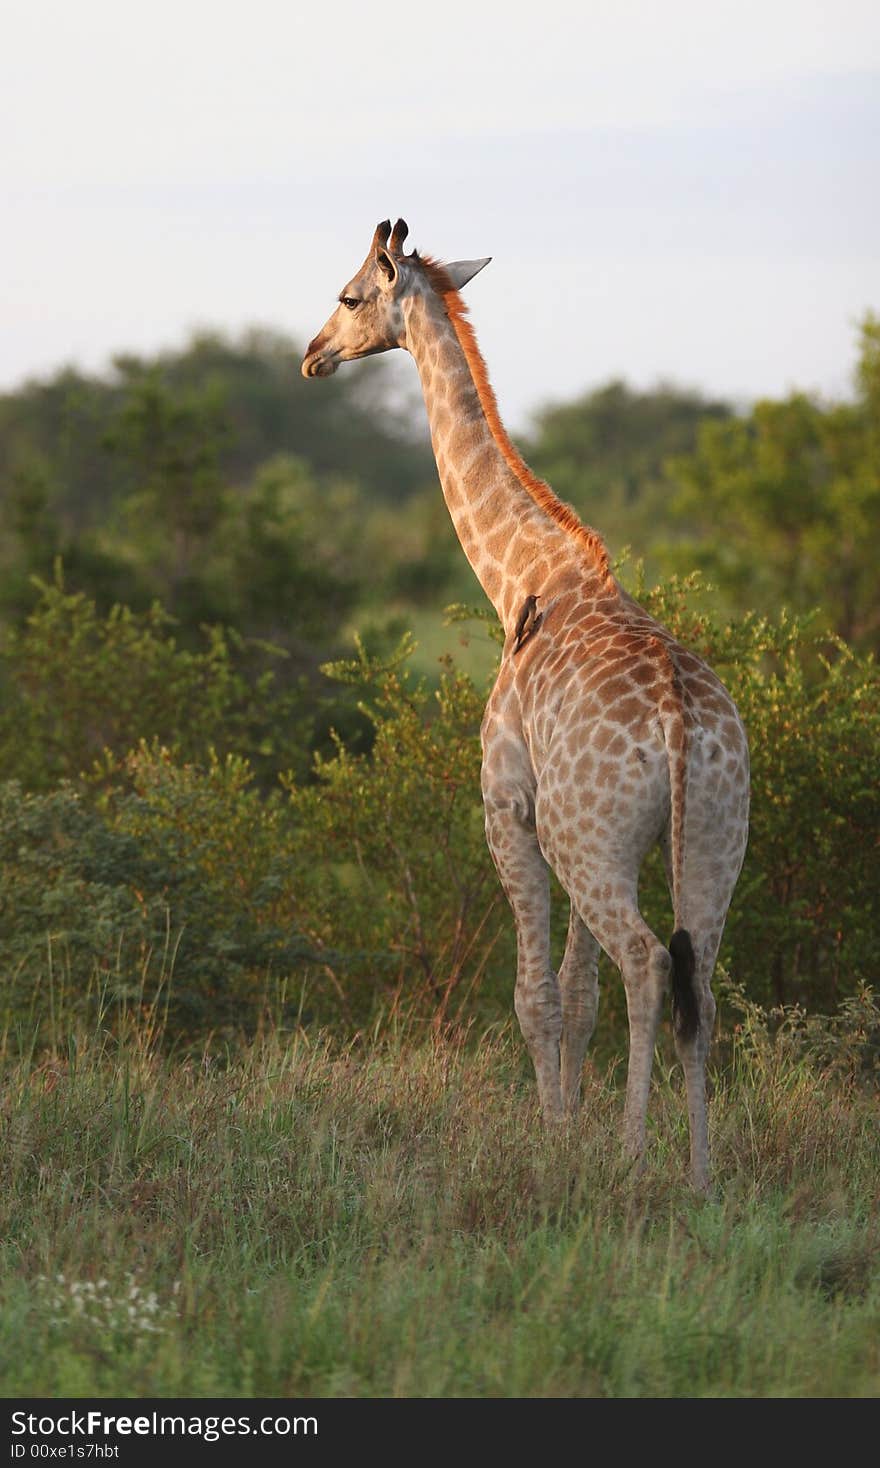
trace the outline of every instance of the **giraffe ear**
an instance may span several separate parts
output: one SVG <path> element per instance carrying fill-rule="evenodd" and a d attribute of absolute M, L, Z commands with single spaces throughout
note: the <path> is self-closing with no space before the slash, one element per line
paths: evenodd
<path fill-rule="evenodd" d="M 460 290 L 490 262 L 492 257 L 486 257 L 481 259 L 448 263 L 444 263 L 443 268 L 450 279 L 454 288 Z"/>
<path fill-rule="evenodd" d="M 397 265 L 393 257 L 382 245 L 376 244 L 374 248 L 374 258 L 380 274 L 380 283 L 384 285 L 385 289 L 390 289 L 396 282 L 399 274 Z"/>

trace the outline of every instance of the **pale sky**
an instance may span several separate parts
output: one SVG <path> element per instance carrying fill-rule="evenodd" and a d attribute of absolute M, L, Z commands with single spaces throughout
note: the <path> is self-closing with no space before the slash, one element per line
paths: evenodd
<path fill-rule="evenodd" d="M 181 345 L 193 327 L 272 325 L 305 341 L 323 323 L 342 284 L 361 261 L 377 219 L 405 215 L 413 244 L 442 257 L 495 257 L 468 289 L 474 324 L 508 423 L 521 429 L 542 401 L 570 398 L 616 375 L 642 388 L 664 378 L 738 400 L 800 387 L 837 397 L 849 392 L 857 321 L 869 307 L 880 312 L 880 7 L 875 0 L 688 0 L 499 4 L 241 3 L 6 0 L 0 56 L 0 182 L 4 204 L 0 388 L 71 362 L 98 370 L 117 352 Z"/>

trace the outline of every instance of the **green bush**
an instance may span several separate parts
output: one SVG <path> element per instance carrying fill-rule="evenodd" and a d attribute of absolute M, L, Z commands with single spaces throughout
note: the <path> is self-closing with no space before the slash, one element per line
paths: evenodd
<path fill-rule="evenodd" d="M 89 597 L 64 590 L 59 567 L 55 584 L 39 583 L 39 600 L 22 628 L 8 631 L 0 655 L 0 778 L 20 780 L 29 790 L 48 790 L 60 779 L 74 779 L 91 770 L 107 751 L 119 758 L 143 739 L 157 738 L 185 759 L 202 759 L 210 746 L 224 752 L 247 752 L 258 766 L 279 767 L 290 763 L 307 746 L 310 725 L 294 690 L 275 694 L 272 667 L 252 675 L 250 668 L 265 662 L 265 648 L 246 647 L 236 634 L 219 627 L 203 628 L 202 647 L 194 651 L 177 645 L 173 622 L 158 603 L 140 615 L 119 604 L 103 616 Z"/>
<path fill-rule="evenodd" d="M 5 1025 L 12 1028 L 51 1026 L 63 1013 L 67 1018 L 97 1004 L 111 977 L 133 987 L 137 974 L 152 967 L 151 945 L 159 930 L 137 895 L 146 887 L 144 863 L 134 841 L 114 831 L 74 785 L 66 781 L 47 794 L 27 794 L 16 781 L 0 785 L 0 967 Z"/>
<path fill-rule="evenodd" d="M 300 934 L 294 834 L 280 794 L 266 798 L 257 789 L 249 762 L 233 754 L 221 759 L 211 751 L 203 765 L 177 763 L 165 749 L 142 745 L 125 760 L 124 774 L 133 787 L 129 794 L 120 786 L 101 800 L 115 833 L 134 842 L 149 868 L 151 905 L 167 912 L 177 936 L 171 999 L 188 1032 L 215 1028 L 251 1030 L 268 1000 L 283 990 L 283 983 L 293 972 L 300 974 L 312 950 Z"/>
<path fill-rule="evenodd" d="M 351 752 L 338 740 L 333 756 L 316 761 L 317 782 L 307 787 L 288 782 L 296 828 L 305 929 L 314 942 L 337 955 L 325 968 L 349 1015 L 369 1013 L 377 1001 L 422 1009 L 440 1023 L 452 1009 L 456 1011 L 488 971 L 512 974 L 507 912 L 485 843 L 479 792 L 479 729 L 483 700 L 472 682 L 448 665 L 437 691 L 405 677 L 400 666 L 413 647 L 406 638 L 395 656 L 385 663 L 370 657 L 359 643 L 359 658 L 327 669 L 360 692 L 360 707 L 373 726 L 374 740 L 369 754 Z"/>
<path fill-rule="evenodd" d="M 146 620 L 121 611 L 102 621 L 87 600 L 51 588 L 5 665 L 14 697 L 0 724 L 0 746 L 7 771 L 29 780 L 3 787 L 1 950 L 8 1016 L 20 1021 L 63 988 L 74 1008 L 108 994 L 125 1003 L 149 1002 L 162 987 L 173 1034 L 252 1029 L 271 993 L 286 993 L 287 1015 L 354 1028 L 372 1020 L 379 1009 L 436 1022 L 510 1013 L 515 961 L 512 920 L 485 846 L 479 789 L 479 728 L 485 694 L 449 663 L 436 690 L 405 673 L 411 639 L 385 661 L 360 646 L 357 659 L 328 666 L 371 730 L 369 751 L 352 749 L 339 738 L 306 778 L 294 769 L 271 794 L 241 751 L 262 727 L 271 750 L 286 747 L 285 705 L 265 686 L 261 703 L 236 671 L 222 638 L 201 654 L 180 651 L 167 634 L 158 611 Z M 880 684 L 874 659 L 823 639 L 804 621 L 749 616 L 719 627 L 701 612 L 696 581 L 640 593 L 652 612 L 714 665 L 739 703 L 751 740 L 753 797 L 750 845 L 726 927 L 721 960 L 754 1002 L 832 1011 L 872 981 L 878 935 L 874 887 L 880 812 L 874 773 L 880 723 Z M 659 934 L 667 932 L 672 917 L 659 860 L 650 859 L 642 883 L 642 905 Z M 619 985 L 613 982 L 602 1001 L 606 1036 L 624 1020 Z M 567 904 L 558 901 L 554 924 L 554 956 L 560 958 Z M 104 750 L 89 778 L 70 779 Z M 173 742 L 138 739 L 145 729 Z"/>
<path fill-rule="evenodd" d="M 283 994 L 287 976 L 300 970 L 310 950 L 298 932 L 289 836 L 281 799 L 261 799 L 244 760 L 212 757 L 204 768 L 176 764 L 166 750 L 141 746 L 117 769 L 118 783 L 98 794 L 66 782 L 47 794 L 27 794 L 13 781 L 0 787 L 0 962 L 7 1024 L 69 1022 L 78 1014 L 99 1012 L 104 1019 L 161 1009 L 168 1034 L 175 1036 L 253 1031 L 269 1002 Z"/>

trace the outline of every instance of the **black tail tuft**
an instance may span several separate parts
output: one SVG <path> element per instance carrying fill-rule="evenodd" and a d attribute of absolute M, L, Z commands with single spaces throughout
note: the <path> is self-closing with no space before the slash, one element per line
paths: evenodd
<path fill-rule="evenodd" d="M 694 982 L 695 970 L 695 956 L 690 935 L 687 930 L 679 929 L 673 935 L 669 944 L 669 951 L 672 958 L 672 1007 L 674 1031 L 678 1038 L 685 1040 L 693 1039 L 699 1029 L 700 1017 Z"/>

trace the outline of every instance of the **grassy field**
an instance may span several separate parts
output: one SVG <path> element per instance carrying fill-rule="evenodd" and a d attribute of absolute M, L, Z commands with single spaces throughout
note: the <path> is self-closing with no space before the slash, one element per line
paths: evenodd
<path fill-rule="evenodd" d="M 716 1196 L 699 1201 L 686 1186 L 686 1122 L 678 1068 L 661 1061 L 651 1103 L 651 1156 L 640 1178 L 628 1173 L 618 1145 L 623 1067 L 587 1072 L 583 1117 L 548 1138 L 540 1131 L 523 1045 L 513 1031 L 455 1039 L 379 1032 L 343 1048 L 303 1035 L 267 1037 L 231 1057 L 167 1058 L 135 1033 L 124 1042 L 82 1038 L 60 1055 L 5 1061 L 0 1342 L 2 1395 L 237 1396 L 875 1396 L 880 1388 L 880 1148 L 875 1095 L 859 1080 L 840 1034 L 817 1045 L 784 1031 L 774 1039 L 754 1013 L 719 1044 L 712 1114 Z"/>

